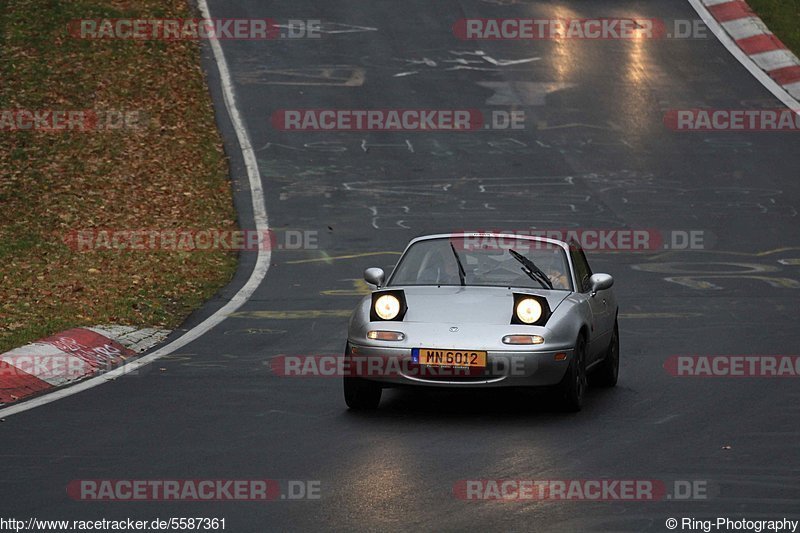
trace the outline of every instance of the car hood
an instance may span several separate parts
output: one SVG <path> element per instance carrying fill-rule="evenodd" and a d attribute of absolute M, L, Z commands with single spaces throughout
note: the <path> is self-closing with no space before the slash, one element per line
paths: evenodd
<path fill-rule="evenodd" d="M 525 289 L 511 289 L 494 287 L 407 286 L 405 287 L 387 287 L 391 289 L 401 289 L 405 292 L 408 310 L 403 322 L 500 324 L 505 325 L 510 323 L 513 310 L 513 293 L 523 293 L 541 296 L 547 299 L 550 309 L 554 311 L 558 306 L 570 293 L 569 291 Z"/>

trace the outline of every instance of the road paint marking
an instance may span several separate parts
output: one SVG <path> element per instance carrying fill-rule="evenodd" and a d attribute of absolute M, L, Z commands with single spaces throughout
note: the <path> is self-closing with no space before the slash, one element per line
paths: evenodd
<path fill-rule="evenodd" d="M 730 255 L 752 257 L 764 257 L 773 254 L 800 250 L 800 247 L 782 247 L 759 252 L 743 252 L 714 250 L 686 250 L 684 251 L 693 254 L 707 253 L 726 255 Z M 648 257 L 648 260 L 653 261 L 663 259 L 682 252 L 681 250 L 672 250 L 665 252 Z"/>
<path fill-rule="evenodd" d="M 327 264 L 332 264 L 332 261 L 329 254 L 325 251 L 321 249 L 320 253 L 322 256 L 320 259 Z"/>
<path fill-rule="evenodd" d="M 406 149 L 411 153 L 415 153 L 413 145 L 410 141 L 406 139 L 404 144 L 381 144 L 375 143 L 369 144 L 366 139 L 362 139 L 361 144 L 361 148 L 364 153 L 369 153 L 369 147 L 379 147 L 389 148 L 393 147 L 402 146 Z"/>
<path fill-rule="evenodd" d="M 401 252 L 389 251 L 382 252 L 372 252 L 355 254 L 338 256 L 328 256 L 319 258 L 300 260 L 288 261 L 284 264 L 301 264 L 319 262 L 329 263 L 336 260 L 350 259 L 382 255 L 401 255 Z"/>
<path fill-rule="evenodd" d="M 352 281 L 352 289 L 338 289 L 321 291 L 320 294 L 330 296 L 364 296 L 372 293 L 370 286 L 362 279 L 353 279 L 344 281 Z"/>
<path fill-rule="evenodd" d="M 378 28 L 353 25 L 343 23 L 329 22 L 324 22 L 319 29 L 319 33 L 330 34 L 361 33 L 359 32 L 372 32 L 379 31 Z M 332 29 L 334 28 L 342 28 L 340 29 Z"/>
<path fill-rule="evenodd" d="M 747 279 L 761 281 L 775 288 L 790 289 L 800 289 L 800 282 L 790 278 L 760 275 L 765 274 L 780 272 L 780 267 L 753 263 L 707 261 L 705 262 L 668 262 L 639 264 L 631 265 L 632 269 L 645 272 L 665 274 L 671 274 L 671 276 L 663 277 L 664 281 L 674 283 L 698 290 L 722 290 L 724 287 L 706 280 L 713 279 Z"/>
<path fill-rule="evenodd" d="M 754 263 L 722 262 L 713 261 L 715 262 L 673 262 L 651 263 L 631 265 L 632 269 L 647 272 L 681 275 L 696 275 L 700 277 L 707 275 L 729 275 L 736 276 L 774 272 L 778 272 L 782 269 L 773 265 L 762 265 Z"/>
<path fill-rule="evenodd" d="M 471 56 L 478 57 L 495 66 L 505 67 L 528 63 L 541 60 L 541 57 L 531 57 L 513 60 L 501 59 L 496 59 L 488 55 L 483 50 L 469 51 L 456 51 L 450 50 L 449 53 L 458 56 Z M 467 60 L 445 60 L 442 62 L 458 62 L 464 64 L 468 64 L 474 62 Z"/>
<path fill-rule="evenodd" d="M 14 415 L 70 396 L 102 384 L 136 370 L 170 354 L 196 340 L 221 323 L 248 301 L 265 277 L 269 268 L 271 256 L 271 250 L 259 250 L 255 266 L 248 280 L 226 304 L 199 324 L 165 346 L 151 353 L 104 374 L 36 398 L 0 410 L 0 418 Z M 241 115 L 236 106 L 236 98 L 231 75 L 219 41 L 212 39 L 207 42 L 211 47 L 219 73 L 224 103 L 237 137 L 247 172 L 256 230 L 265 232 L 269 230 L 263 187 L 253 146 Z M 206 0 L 197 0 L 198 6 L 204 19 L 211 19 L 210 12 Z"/>
<path fill-rule="evenodd" d="M 800 288 L 800 282 L 790 278 L 785 278 L 750 275 L 716 275 L 702 274 L 704 275 L 684 276 L 674 276 L 662 278 L 666 281 L 682 285 L 692 289 L 701 290 L 721 290 L 725 288 L 705 280 L 710 279 L 749 279 L 761 281 L 775 288 L 794 289 Z"/>
<path fill-rule="evenodd" d="M 225 335 L 237 335 L 241 334 L 254 335 L 264 335 L 279 334 L 283 334 L 287 333 L 287 330 L 278 329 L 260 328 L 244 328 L 246 329 L 229 330 L 224 332 Z"/>

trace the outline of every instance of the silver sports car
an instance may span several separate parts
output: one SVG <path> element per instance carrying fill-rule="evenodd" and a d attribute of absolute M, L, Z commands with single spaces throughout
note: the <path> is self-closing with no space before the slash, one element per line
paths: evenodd
<path fill-rule="evenodd" d="M 419 237 L 410 242 L 387 281 L 381 268 L 368 268 L 363 278 L 377 289 L 361 301 L 350 318 L 345 356 L 344 396 L 349 409 L 375 409 L 379 404 L 383 387 L 406 385 L 445 387 L 553 387 L 564 410 L 580 411 L 590 371 L 593 383 L 613 387 L 617 382 L 619 363 L 618 305 L 612 291 L 613 279 L 609 274 L 593 274 L 584 253 L 577 244 L 541 237 L 508 235 L 497 233 L 455 233 Z"/>

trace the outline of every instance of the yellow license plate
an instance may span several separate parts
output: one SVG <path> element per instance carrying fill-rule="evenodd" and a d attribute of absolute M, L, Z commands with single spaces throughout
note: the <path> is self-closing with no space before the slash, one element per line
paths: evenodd
<path fill-rule="evenodd" d="M 421 348 L 412 352 L 412 360 L 421 365 L 450 366 L 477 367 L 486 367 L 487 355 L 487 351 L 459 350 L 427 349 Z"/>

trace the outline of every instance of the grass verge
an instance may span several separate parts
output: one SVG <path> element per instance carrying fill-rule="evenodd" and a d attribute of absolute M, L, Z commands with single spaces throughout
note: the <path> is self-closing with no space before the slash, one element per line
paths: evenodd
<path fill-rule="evenodd" d="M 776 36 L 790 49 L 800 57 L 800 0 L 747 0 L 748 3 Z"/>
<path fill-rule="evenodd" d="M 107 323 L 173 328 L 231 278 L 236 266 L 236 256 L 226 251 L 186 252 L 97 251 L 79 254 L 65 245 L 64 238 L 73 230 L 110 229 L 235 229 L 235 217 L 221 140 L 214 122 L 213 109 L 200 67 L 199 43 L 187 41 L 82 40 L 69 36 L 68 22 L 82 18 L 193 18 L 186 0 L 6 0 L 0 4 L 0 109 L 119 110 L 136 112 L 147 118 L 139 128 L 88 132 L 0 131 L 0 352 L 69 327 Z"/>

